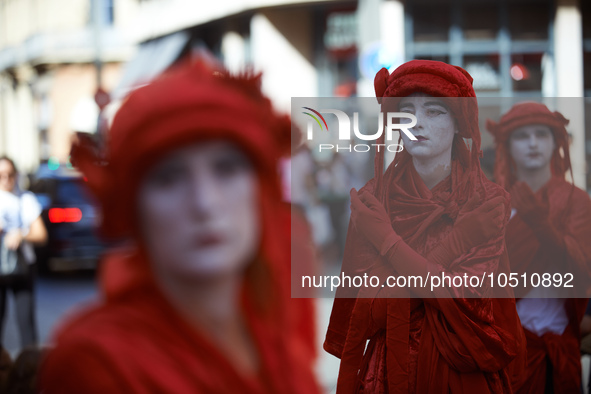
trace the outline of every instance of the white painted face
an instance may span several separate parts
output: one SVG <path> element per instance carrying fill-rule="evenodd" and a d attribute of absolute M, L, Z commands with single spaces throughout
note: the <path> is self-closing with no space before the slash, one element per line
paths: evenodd
<path fill-rule="evenodd" d="M 509 140 L 509 149 L 512 157 L 518 170 L 530 170 L 542 169 L 550 165 L 551 160 L 555 147 L 554 137 L 551 128 L 545 125 L 539 124 L 533 124 L 520 127 L 514 130 L 511 134 Z"/>
<path fill-rule="evenodd" d="M 259 247 L 260 235 L 258 181 L 255 169 L 247 156 L 233 144 L 223 141 L 211 141 L 177 149 L 161 160 L 147 173 L 140 186 L 138 197 L 138 211 L 143 239 L 155 271 L 179 278 L 210 279 L 241 273 L 254 257 Z"/>
<path fill-rule="evenodd" d="M 418 92 L 401 99 L 399 106 L 399 111 L 414 114 L 417 119 L 417 124 L 409 130 L 417 139 L 417 141 L 411 140 L 402 132 L 402 138 L 405 148 L 414 159 L 425 160 L 432 159 L 445 156 L 451 158 L 451 153 L 454 136 L 458 132 L 453 115 L 441 98 L 434 97 L 424 93 Z"/>

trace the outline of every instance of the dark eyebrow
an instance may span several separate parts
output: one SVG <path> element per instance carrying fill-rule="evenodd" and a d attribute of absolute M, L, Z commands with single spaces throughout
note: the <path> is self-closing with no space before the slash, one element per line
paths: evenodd
<path fill-rule="evenodd" d="M 411 102 L 410 102 L 406 101 L 408 102 L 403 102 L 399 104 L 399 108 L 404 107 L 413 107 L 414 109 L 414 104 Z"/>

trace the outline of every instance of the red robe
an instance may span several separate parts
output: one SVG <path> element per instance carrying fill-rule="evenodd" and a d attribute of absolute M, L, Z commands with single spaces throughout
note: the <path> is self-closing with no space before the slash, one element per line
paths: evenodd
<path fill-rule="evenodd" d="M 354 392 L 427 393 L 466 393 L 511 392 L 507 368 L 509 363 L 524 353 L 522 333 L 513 298 L 496 299 L 476 298 L 467 299 L 349 298 L 336 298 L 324 346 L 327 351 L 341 359 L 337 391 L 341 393 Z M 394 230 L 414 249 L 423 256 L 451 231 L 455 216 L 470 196 L 470 190 L 477 190 L 484 201 L 499 195 L 507 196 L 501 188 L 485 179 L 480 183 L 461 183 L 467 177 L 458 161 L 453 162 L 452 174 L 431 190 L 426 187 L 409 160 L 403 168 L 390 166 L 384 175 L 384 183 L 389 185 L 390 213 Z M 505 271 L 509 268 L 502 235 L 486 244 L 467 252 L 447 267 L 447 271 L 475 273 Z M 342 270 L 351 276 L 381 260 L 377 252 L 350 224 Z M 370 181 L 365 188 L 372 192 L 374 182 Z M 366 339 L 371 340 L 363 357 Z M 405 296 L 401 292 L 396 297 Z"/>
<path fill-rule="evenodd" d="M 518 213 L 508 223 L 506 234 L 507 248 L 513 271 L 519 274 L 536 272 L 540 273 L 569 272 L 573 273 L 576 281 L 589 283 L 591 264 L 591 201 L 587 194 L 559 177 L 554 177 L 536 193 L 540 197 L 545 195 L 549 204 L 549 219 L 563 239 L 567 249 L 560 249 L 549 244 L 541 245 L 533 231 L 521 218 Z M 553 367 L 554 391 L 558 392 L 579 393 L 581 380 L 580 349 L 580 339 L 579 326 L 589 298 L 571 298 L 565 300 L 565 307 L 569 322 L 563 334 L 559 335 L 549 332 L 540 337 L 524 328 L 527 340 L 527 365 L 525 373 L 516 373 L 513 379 L 514 389 L 520 393 L 538 393 L 544 391 L 546 380 L 546 357 L 549 357 Z"/>
<path fill-rule="evenodd" d="M 285 206 L 267 201 L 268 193 L 263 193 L 261 203 L 264 233 L 262 244 L 262 261 L 269 262 L 267 273 L 250 285 L 245 283 L 242 294 L 242 310 L 259 356 L 259 373 L 255 376 L 246 376 L 238 372 L 229 360 L 197 329 L 185 320 L 160 292 L 154 282 L 146 259 L 139 254 L 127 255 L 116 253 L 108 257 L 101 268 L 100 281 L 105 300 L 69 320 L 57 333 L 54 348 L 43 362 L 40 375 L 40 387 L 44 393 L 123 393 L 246 393 L 250 394 L 277 393 L 320 393 L 312 369 L 315 354 L 314 316 L 305 314 L 313 312 L 311 299 L 289 299 L 289 215 Z M 300 222 L 296 219 L 294 223 L 295 238 L 301 240 L 302 231 Z M 265 304 L 267 313 L 259 306 L 261 298 L 270 302 Z M 271 298 L 265 291 L 278 289 Z"/>

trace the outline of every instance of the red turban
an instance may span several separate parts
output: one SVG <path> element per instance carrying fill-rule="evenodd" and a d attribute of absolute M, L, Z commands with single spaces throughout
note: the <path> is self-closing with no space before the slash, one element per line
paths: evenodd
<path fill-rule="evenodd" d="M 516 129 L 526 125 L 539 124 L 548 126 L 552 131 L 556 147 L 551 160 L 551 168 L 554 176 L 564 177 L 566 171 L 572 170 L 570 162 L 568 134 L 565 127 L 570 122 L 560 112 L 551 112 L 544 104 L 533 102 L 523 102 L 515 105 L 504 115 L 498 123 L 488 119 L 485 126 L 495 138 L 496 146 L 496 153 L 494 171 L 495 182 L 508 189 L 512 186 L 516 180 L 512 170 L 513 161 L 508 150 L 508 143 L 511 133 Z"/>

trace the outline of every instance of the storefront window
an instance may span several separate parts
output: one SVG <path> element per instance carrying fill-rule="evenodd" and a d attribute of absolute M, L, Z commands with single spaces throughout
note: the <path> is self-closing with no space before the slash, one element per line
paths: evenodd
<path fill-rule="evenodd" d="M 488 55 L 466 56 L 464 58 L 464 67 L 474 79 L 473 86 L 476 91 L 496 91 L 500 89 L 501 85 L 501 78 L 499 70 L 499 55 L 497 54 Z"/>
<path fill-rule="evenodd" d="M 508 9 L 509 32 L 512 40 L 544 40 L 548 39 L 548 28 L 550 20 L 550 8 L 543 2 L 536 2 L 527 4 L 509 4 Z"/>

